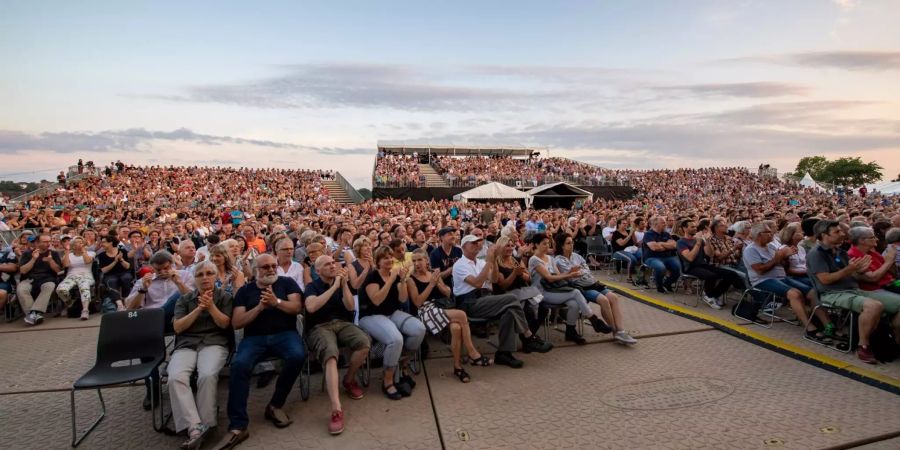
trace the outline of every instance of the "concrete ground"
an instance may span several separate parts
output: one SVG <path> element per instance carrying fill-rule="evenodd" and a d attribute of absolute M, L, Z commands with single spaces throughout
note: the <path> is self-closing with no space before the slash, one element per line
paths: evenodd
<path fill-rule="evenodd" d="M 519 371 L 505 367 L 469 368 L 473 383 L 463 385 L 452 376 L 452 363 L 445 345 L 431 338 L 432 351 L 413 396 L 397 402 L 386 399 L 379 391 L 380 372 L 376 370 L 367 397 L 357 402 L 343 396 L 347 430 L 339 437 L 327 435 L 328 400 L 319 390 L 322 374 L 313 374 L 311 400 L 303 402 L 295 388 L 285 409 L 295 422 L 287 429 L 277 429 L 262 419 L 263 408 L 274 387 L 250 389 L 251 438 L 238 448 L 255 449 L 333 448 L 337 449 L 378 448 L 438 449 L 551 448 L 669 449 L 692 448 L 752 449 L 777 448 L 835 448 L 900 449 L 900 396 L 750 343 L 703 324 L 630 299 L 621 300 L 627 327 L 640 341 L 627 348 L 585 327 L 590 344 L 579 348 L 563 342 L 560 330 L 549 333 L 557 348 L 548 354 L 520 355 L 527 365 Z M 70 446 L 69 385 L 93 364 L 99 316 L 88 321 L 54 318 L 35 328 L 23 328 L 21 321 L 0 326 L 0 448 L 50 450 Z M 182 438 L 158 434 L 150 427 L 150 414 L 140 408 L 145 389 L 139 385 L 106 389 L 107 417 L 79 448 L 151 449 L 176 448 Z M 94 394 L 87 391 L 77 393 L 80 427 L 100 410 Z M 219 385 L 220 426 L 203 448 L 212 448 L 226 427 L 227 376 Z M 791 344 L 804 345 L 797 327 L 787 325 L 766 331 L 774 339 L 798 339 Z M 900 361 L 876 369 L 887 377 L 896 375 Z M 487 353 L 494 347 L 480 338 L 476 344 Z M 840 359 L 838 351 L 810 348 Z M 696 310 L 706 314 L 713 311 L 701 304 Z"/>

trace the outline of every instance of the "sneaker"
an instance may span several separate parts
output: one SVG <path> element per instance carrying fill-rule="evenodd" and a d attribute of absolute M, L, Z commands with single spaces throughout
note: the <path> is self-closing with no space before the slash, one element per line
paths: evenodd
<path fill-rule="evenodd" d="M 82 320 L 88 320 L 90 315 L 90 314 L 89 310 L 85 309 L 83 310 L 82 310 L 80 318 Z"/>
<path fill-rule="evenodd" d="M 718 303 L 717 299 L 715 298 L 710 297 L 706 295 L 703 295 L 703 300 L 709 307 L 713 309 L 718 310 L 722 309 L 722 308 Z"/>
<path fill-rule="evenodd" d="M 331 415 L 331 419 L 329 423 L 328 428 L 330 434 L 335 435 L 341 434 L 344 430 L 344 426 L 343 411 L 333 411 Z"/>
<path fill-rule="evenodd" d="M 36 324 L 35 317 L 36 316 L 35 312 L 32 311 L 25 315 L 24 320 L 25 323 L 30 326 L 34 326 Z"/>
<path fill-rule="evenodd" d="M 664 289 L 666 293 L 673 294 L 675 293 L 674 289 L 672 285 L 664 285 L 663 288 Z"/>
<path fill-rule="evenodd" d="M 517 369 L 523 367 L 524 362 L 514 357 L 511 353 L 507 352 L 497 352 L 494 359 L 496 364 L 501 365 L 505 365 Z"/>
<path fill-rule="evenodd" d="M 615 332 L 614 337 L 618 342 L 629 345 L 636 344 L 638 341 L 625 331 L 623 330 Z"/>
<path fill-rule="evenodd" d="M 724 307 L 726 305 L 726 301 L 722 297 L 718 297 L 717 299 L 716 297 L 716 304 L 720 306 L 720 307 Z"/>
<path fill-rule="evenodd" d="M 553 347 L 551 343 L 544 341 L 535 335 L 533 334 L 531 338 L 527 339 L 523 342 L 523 352 L 528 353 L 535 352 L 542 353 L 546 353 L 550 351 Z"/>
<path fill-rule="evenodd" d="M 869 346 L 864 346 L 860 345 L 857 349 L 857 355 L 860 360 L 868 364 L 877 364 L 877 361 L 874 355 L 868 347 Z"/>
<path fill-rule="evenodd" d="M 355 380 L 348 381 L 344 379 L 343 386 L 344 388 L 350 398 L 356 400 L 362 399 L 365 395 L 365 393 L 358 384 Z"/>
<path fill-rule="evenodd" d="M 770 301 L 762 308 L 761 313 L 769 315 L 772 315 L 779 309 L 784 305 L 780 302 L 774 301 Z"/>
<path fill-rule="evenodd" d="M 34 324 L 36 325 L 41 324 L 44 320 L 44 318 L 43 313 L 39 312 L 34 312 Z"/>

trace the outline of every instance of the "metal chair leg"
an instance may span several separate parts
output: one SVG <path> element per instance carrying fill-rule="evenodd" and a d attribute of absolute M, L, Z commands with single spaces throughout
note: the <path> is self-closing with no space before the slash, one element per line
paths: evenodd
<path fill-rule="evenodd" d="M 300 389 L 301 397 L 302 401 L 308 401 L 310 394 L 311 370 L 310 356 L 307 356 L 304 366 L 300 376 Z M 324 379 L 324 373 L 323 375 L 323 381 Z"/>
<path fill-rule="evenodd" d="M 150 386 L 151 406 L 151 417 L 153 429 L 158 432 L 162 432 L 165 426 L 164 410 L 163 403 L 163 398 L 161 390 L 161 385 L 156 385 L 150 378 L 149 382 Z M 159 401 L 158 405 L 154 401 L 157 389 L 159 392 Z M 160 424 L 157 427 L 157 409 L 159 410 L 158 415 Z"/>
<path fill-rule="evenodd" d="M 105 403 L 103 399 L 101 390 L 98 387 L 97 392 L 101 407 L 101 415 L 84 431 L 79 436 L 77 430 L 77 426 L 75 402 L 75 395 L 76 389 L 72 388 L 70 392 L 71 422 L 72 424 L 72 442 L 71 444 L 73 448 L 77 447 L 96 427 L 105 417 L 106 411 Z"/>

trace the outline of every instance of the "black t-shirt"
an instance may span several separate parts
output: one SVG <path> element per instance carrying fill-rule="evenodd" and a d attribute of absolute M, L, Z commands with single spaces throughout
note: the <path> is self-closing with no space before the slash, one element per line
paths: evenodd
<path fill-rule="evenodd" d="M 625 245 L 618 245 L 617 241 L 624 238 L 629 236 L 620 232 L 617 230 L 613 232 L 611 242 L 612 248 L 614 252 L 622 251 L 627 247 L 634 244 L 629 240 Z"/>
<path fill-rule="evenodd" d="M 458 260 L 463 256 L 462 249 L 459 247 L 454 246 L 451 250 L 450 255 L 446 254 L 441 246 L 437 246 L 430 254 L 430 263 L 432 268 L 440 270 L 441 272 L 453 266 L 457 260 Z"/>
<path fill-rule="evenodd" d="M 100 268 L 106 267 L 111 264 L 115 259 L 106 254 L 106 252 L 102 252 L 97 254 L 98 263 Z M 127 272 L 132 269 L 126 269 L 122 264 L 122 262 L 118 262 L 110 271 L 104 273 L 110 275 L 117 276 Z M 123 261 L 128 261 L 127 254 L 123 253 Z"/>
<path fill-rule="evenodd" d="M 274 307 L 267 307 L 249 324 L 244 329 L 244 336 L 250 336 L 269 335 L 291 330 L 296 330 L 296 315 L 286 313 Z M 242 306 L 249 310 L 257 306 L 260 302 L 262 291 L 253 280 L 243 285 L 236 293 L 233 304 L 234 308 Z M 303 294 L 296 282 L 290 277 L 279 276 L 276 282 L 271 286 L 276 297 L 286 301 L 289 294 L 300 294 L 302 299 Z"/>
<path fill-rule="evenodd" d="M 390 288 L 386 297 L 380 305 L 375 305 L 369 297 L 366 288 L 371 284 L 377 284 L 379 291 L 386 283 L 380 274 L 376 269 L 369 273 L 361 288 L 359 294 L 360 317 L 375 315 L 384 315 L 388 316 L 401 308 L 401 304 L 399 300 L 399 295 L 398 286 L 399 280 L 395 281 Z"/>
<path fill-rule="evenodd" d="M 492 283 L 493 292 L 496 294 L 500 294 L 516 289 L 528 286 L 528 283 L 521 277 L 516 277 L 513 281 L 510 286 L 505 289 L 502 288 L 499 283 Z M 510 268 L 503 267 L 502 265 L 498 265 L 499 271 L 503 278 L 510 276 L 514 269 Z"/>
<path fill-rule="evenodd" d="M 348 310 L 343 302 L 343 296 L 342 289 L 338 288 L 325 304 L 315 312 L 306 312 L 306 325 L 304 328 L 307 332 L 313 329 L 317 325 L 335 320 L 341 320 L 349 322 L 353 322 L 353 312 Z M 306 286 L 305 294 L 307 298 L 311 296 L 317 296 L 327 291 L 331 286 L 325 283 L 319 278 Z"/>
<path fill-rule="evenodd" d="M 51 255 L 54 261 L 61 270 L 62 266 L 62 261 L 60 256 L 56 251 L 48 250 L 42 254 L 35 255 L 38 259 L 30 271 L 21 277 L 23 279 L 30 279 L 39 282 L 43 282 L 47 280 L 53 280 L 58 277 L 57 273 L 52 270 L 49 263 L 43 260 L 47 252 Z M 24 252 L 19 261 L 20 268 L 31 261 L 33 252 L 29 250 Z"/>

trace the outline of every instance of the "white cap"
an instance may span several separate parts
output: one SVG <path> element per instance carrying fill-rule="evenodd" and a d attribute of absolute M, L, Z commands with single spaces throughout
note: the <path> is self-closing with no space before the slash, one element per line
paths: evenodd
<path fill-rule="evenodd" d="M 476 235 L 469 234 L 464 237 L 461 241 L 461 246 L 463 246 L 468 243 L 473 243 L 484 239 L 483 238 L 475 236 Z"/>

